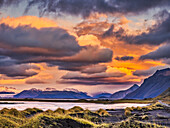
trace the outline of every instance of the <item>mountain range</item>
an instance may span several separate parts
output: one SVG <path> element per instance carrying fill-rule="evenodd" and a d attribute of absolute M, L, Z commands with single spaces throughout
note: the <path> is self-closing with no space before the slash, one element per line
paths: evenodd
<path fill-rule="evenodd" d="M 44 91 L 37 89 L 34 88 L 29 90 L 24 90 L 16 95 L 14 95 L 14 98 L 49 98 L 64 99 L 85 99 L 92 98 L 86 94 L 88 93 L 77 91 L 79 90 L 72 90 L 74 89 L 68 90 L 68 89 L 61 91 L 56 90 L 52 89 L 52 92 L 49 88 Z"/>
<path fill-rule="evenodd" d="M 29 90 L 24 90 L 21 92 L 15 95 L 14 94 L 14 98 L 36 98 L 41 92 L 42 94 L 42 90 L 34 88 L 33 88 Z"/>
<path fill-rule="evenodd" d="M 94 98 L 96 99 L 101 98 L 111 98 L 109 97 L 113 94 L 109 93 L 96 93 L 98 94 L 94 94 L 93 97 Z"/>
<path fill-rule="evenodd" d="M 34 88 L 29 90 L 24 90 L 21 92 L 15 95 L 14 94 L 14 98 L 46 98 L 71 99 L 81 99 L 98 98 L 102 98 L 115 99 L 113 100 L 120 99 L 139 99 L 152 98 L 156 97 L 162 93 L 170 87 L 170 68 L 165 68 L 167 69 L 158 70 L 151 76 L 144 80 L 140 87 L 136 84 L 135 84 L 131 87 L 128 89 L 119 91 L 112 94 L 110 93 L 98 93 L 93 96 L 94 97 L 89 96 L 86 92 L 82 92 L 72 88 L 67 88 L 62 91 L 57 90 L 54 88 L 46 88 L 44 91 L 39 89 Z M 0 92 L 5 93 L 13 93 L 19 92 L 14 88 L 10 88 L 2 86 L 0 88 Z"/>
<path fill-rule="evenodd" d="M 126 90 L 122 90 L 114 93 L 110 96 L 110 98 L 115 100 L 116 99 L 122 99 L 128 94 L 134 91 L 140 87 L 136 84 L 134 84 L 134 85 Z"/>
<path fill-rule="evenodd" d="M 8 94 L 12 94 L 19 93 L 19 90 L 15 89 L 17 88 L 10 87 L 0 86 L 0 93 L 2 94 L 6 94 L 4 93 Z"/>
<path fill-rule="evenodd" d="M 131 93 L 130 93 L 123 98 L 126 99 L 138 99 L 153 98 L 159 95 L 169 88 L 170 86 L 170 68 L 168 68 L 161 70 L 157 70 L 153 75 L 146 79 L 144 81 L 139 88 Z"/>
<path fill-rule="evenodd" d="M 170 103 L 170 87 L 158 96 L 153 99 L 162 100 L 168 100 Z"/>

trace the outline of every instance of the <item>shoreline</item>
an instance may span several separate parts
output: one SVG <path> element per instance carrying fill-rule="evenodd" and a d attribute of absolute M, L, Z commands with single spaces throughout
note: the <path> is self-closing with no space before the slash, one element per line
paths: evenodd
<path fill-rule="evenodd" d="M 0 99 L 0 101 L 6 101 L 4 102 L 9 101 L 30 101 L 35 102 L 33 101 L 38 102 L 67 102 L 82 103 L 89 103 L 104 104 L 110 104 L 125 103 L 134 103 L 147 104 L 156 102 L 152 100 L 138 100 L 130 99 L 132 100 L 127 99 L 129 100 L 124 99 L 118 100 L 103 100 L 97 99 L 99 100 L 94 100 L 78 99 L 73 99 L 75 100 L 71 99 L 33 99 L 29 98 L 31 99 L 27 98 L 29 99 L 25 98 L 27 99 Z"/>

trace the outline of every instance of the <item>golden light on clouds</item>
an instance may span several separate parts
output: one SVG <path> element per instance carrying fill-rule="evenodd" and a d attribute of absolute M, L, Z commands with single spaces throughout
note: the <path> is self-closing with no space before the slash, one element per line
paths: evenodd
<path fill-rule="evenodd" d="M 40 16 L 35 14 L 31 15 L 23 14 L 19 16 L 17 12 L 12 18 L 10 14 L 7 18 L 0 14 L 0 31 L 3 35 L 2 38 L 0 34 L 0 62 L 5 63 L 5 66 L 16 67 L 24 72 L 26 74 L 22 74 L 14 68 L 12 73 L 9 72 L 8 67 L 5 71 L 0 71 L 0 84 L 5 85 L 15 85 L 43 87 L 53 86 L 61 88 L 67 86 L 74 87 L 79 89 L 83 88 L 92 92 L 91 87 L 96 91 L 97 86 L 104 89 L 106 85 L 110 86 L 106 90 L 114 89 L 118 89 L 120 85 L 127 86 L 131 84 L 139 83 L 148 76 L 134 75 L 134 72 L 138 70 L 151 72 L 149 71 L 155 69 L 169 65 L 165 60 L 166 57 L 159 59 L 141 59 L 141 56 L 146 55 L 164 46 L 166 42 L 156 44 L 157 39 L 151 38 L 157 31 L 154 30 L 155 26 L 163 21 L 159 23 L 151 16 L 153 12 L 151 14 L 139 15 L 130 14 L 118 12 L 112 14 L 110 8 L 104 13 L 102 9 L 98 11 L 96 5 L 93 10 L 86 11 L 82 10 L 79 12 L 70 12 L 54 14 L 50 12 L 49 14 Z M 16 28 L 20 29 L 18 34 Z M 162 33 L 158 31 L 157 36 Z M 22 68 L 16 66 L 24 65 Z M 0 70 L 4 69 L 0 65 Z M 3 37 L 9 37 L 9 38 L 4 39 Z M 64 79 L 63 76 L 69 77 Z M 51 28 L 49 32 L 47 28 Z M 9 32 L 13 36 L 9 36 Z M 21 35 L 25 33 L 25 37 Z M 16 76 L 13 72 L 17 72 Z M 5 31 L 6 28 L 10 30 Z M 138 42 L 135 40 L 141 40 Z"/>
<path fill-rule="evenodd" d="M 15 28 L 16 27 L 21 25 L 22 26 L 27 25 L 31 25 L 29 26 L 34 27 L 38 29 L 43 28 L 54 27 L 58 27 L 57 23 L 52 20 L 51 20 L 47 18 L 40 18 L 36 16 L 23 16 L 15 18 L 13 17 L 9 17 L 0 19 L 0 24 L 4 23 L 10 26 Z"/>

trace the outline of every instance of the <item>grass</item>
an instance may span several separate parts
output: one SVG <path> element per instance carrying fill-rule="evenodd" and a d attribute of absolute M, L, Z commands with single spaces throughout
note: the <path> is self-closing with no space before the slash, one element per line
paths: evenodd
<path fill-rule="evenodd" d="M 141 107 L 137 106 L 139 107 L 129 107 L 125 108 L 124 114 L 127 118 L 128 117 L 125 121 L 120 122 L 117 126 L 119 128 L 119 127 L 122 128 L 129 128 L 134 127 L 139 128 L 137 127 L 142 128 L 165 128 L 165 126 L 159 125 L 155 123 L 146 122 L 148 121 L 150 117 L 148 115 L 144 115 L 147 114 L 145 113 L 149 111 L 158 110 L 165 109 L 166 107 L 167 106 L 163 106 L 161 103 L 157 102 L 148 106 Z M 164 115 L 161 115 L 157 114 L 157 118 L 162 119 L 167 119 L 169 118 Z M 140 113 L 141 114 L 137 114 L 133 113 L 133 114 L 131 113 L 136 111 L 139 111 Z"/>
<path fill-rule="evenodd" d="M 59 127 L 63 128 L 66 127 L 64 128 L 71 127 L 84 127 L 84 128 L 86 127 L 91 128 L 89 127 L 93 127 L 97 126 L 95 124 L 91 122 L 86 120 L 73 117 L 66 115 L 65 116 L 57 115 L 58 116 L 51 115 L 40 114 L 30 119 L 27 123 L 22 125 L 21 128 L 30 127 L 28 128 L 36 127 L 34 128 L 45 127 L 54 127 L 61 128 Z"/>
<path fill-rule="evenodd" d="M 110 115 L 107 111 L 103 109 L 100 109 L 95 112 L 101 116 L 110 116 Z"/>
<path fill-rule="evenodd" d="M 129 107 L 125 108 L 125 116 L 127 111 L 127 114 L 130 110 L 130 112 L 135 111 L 140 111 L 145 112 L 149 111 L 156 110 L 164 109 L 165 105 L 164 107 L 161 103 L 157 102 L 148 106 L 140 107 L 139 106 L 135 107 Z"/>
<path fill-rule="evenodd" d="M 59 108 L 58 109 L 54 111 L 50 110 L 42 111 L 41 109 L 33 108 L 29 108 L 22 111 L 19 111 L 15 109 L 9 109 L 5 108 L 1 110 L 0 111 L 0 127 L 5 128 L 48 128 L 56 127 L 58 128 L 77 127 L 87 128 L 96 127 L 96 128 L 109 127 L 109 124 L 105 124 L 97 117 L 102 117 L 108 115 L 107 111 L 101 109 L 95 112 L 92 112 L 86 109 L 87 110 L 85 110 L 80 107 L 76 106 L 68 110 L 66 110 Z M 73 115 L 78 115 L 80 114 L 84 115 L 81 117 L 75 116 Z"/>
<path fill-rule="evenodd" d="M 121 122 L 117 125 L 117 128 L 167 128 L 164 126 L 162 126 L 154 123 L 144 122 L 136 120 L 135 120 L 131 117 L 126 120 Z"/>
<path fill-rule="evenodd" d="M 65 128 L 69 127 L 82 128 L 109 128 L 113 127 L 118 128 L 152 128 L 150 127 L 157 128 L 163 128 L 165 127 L 160 125 L 153 123 L 146 122 L 150 119 L 150 116 L 149 116 L 144 113 L 148 111 L 164 109 L 164 106 L 158 102 L 155 103 L 144 107 L 128 107 L 124 110 L 123 119 L 116 123 L 112 124 L 108 122 L 109 123 L 104 123 L 106 118 L 107 119 L 112 119 L 114 118 L 112 117 L 116 115 L 110 115 L 106 110 L 102 109 L 100 109 L 94 112 L 87 109 L 84 109 L 78 106 L 76 106 L 68 110 L 63 109 L 59 108 L 54 111 L 50 110 L 43 111 L 40 109 L 34 108 L 30 108 L 20 111 L 19 111 L 15 109 L 9 109 L 5 108 L 1 110 L 0 111 L 0 128 L 53 128 Z M 163 115 L 159 115 L 158 113 L 157 118 L 166 119 L 168 118 Z M 132 112 L 137 111 L 137 112 L 138 116 Z M 138 114 L 139 111 L 140 113 L 141 114 Z"/>

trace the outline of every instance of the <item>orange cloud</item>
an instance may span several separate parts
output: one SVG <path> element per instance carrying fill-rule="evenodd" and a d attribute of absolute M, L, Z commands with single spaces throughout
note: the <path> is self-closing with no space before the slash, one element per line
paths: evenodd
<path fill-rule="evenodd" d="M 1 85 L 10 85 L 8 84 L 13 85 L 25 84 L 25 79 L 1 79 L 0 82 Z"/>
<path fill-rule="evenodd" d="M 101 42 L 100 43 L 100 39 L 99 41 L 97 37 L 93 35 L 87 34 L 88 35 L 83 35 L 79 37 L 77 38 L 79 39 L 77 39 L 80 46 L 93 45 L 98 45 L 99 46 Z"/>
<path fill-rule="evenodd" d="M 131 22 L 131 20 L 129 20 L 124 16 L 123 15 L 120 19 L 119 24 L 121 25 L 126 24 Z"/>
<path fill-rule="evenodd" d="M 15 28 L 16 27 L 20 25 L 31 25 L 29 26 L 34 27 L 38 29 L 42 28 L 51 27 L 56 27 L 58 26 L 57 23 L 52 20 L 51 20 L 47 18 L 41 18 L 34 16 L 22 16 L 20 17 L 15 18 L 11 17 L 3 18 L 0 20 L 0 24 L 4 23 L 10 26 Z"/>

